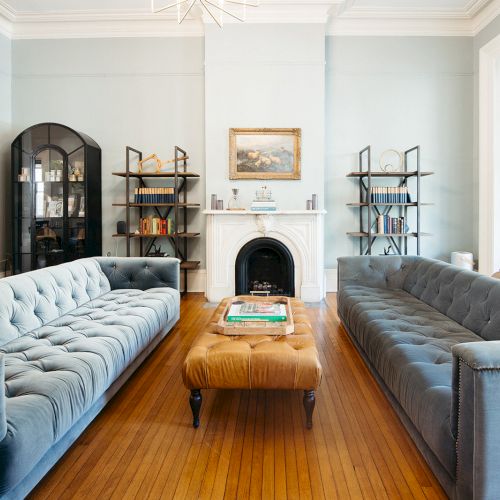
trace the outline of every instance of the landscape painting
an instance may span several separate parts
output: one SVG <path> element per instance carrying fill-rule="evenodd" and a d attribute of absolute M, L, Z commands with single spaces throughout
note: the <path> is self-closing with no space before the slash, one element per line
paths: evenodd
<path fill-rule="evenodd" d="M 270 128 L 232 128 L 229 132 L 229 147 L 230 179 L 300 179 L 300 161 L 301 129 L 293 128 L 274 129 Z"/>

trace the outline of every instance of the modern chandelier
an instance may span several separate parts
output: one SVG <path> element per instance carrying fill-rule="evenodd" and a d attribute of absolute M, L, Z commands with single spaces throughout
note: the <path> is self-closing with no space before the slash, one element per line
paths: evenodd
<path fill-rule="evenodd" d="M 243 23 L 246 19 L 246 11 L 247 7 L 259 7 L 259 0 L 247 1 L 249 0 L 179 0 L 163 7 L 157 8 L 155 6 L 155 0 L 151 0 L 151 5 L 152 13 L 159 13 L 167 10 L 176 8 L 177 12 L 177 20 L 179 24 L 181 24 L 196 4 L 199 4 L 209 15 L 218 26 L 222 28 L 223 24 L 223 13 Z M 233 4 L 243 6 L 243 14 L 242 16 L 230 11 L 226 8 L 226 4 Z M 181 7 L 186 7 L 183 13 Z"/>

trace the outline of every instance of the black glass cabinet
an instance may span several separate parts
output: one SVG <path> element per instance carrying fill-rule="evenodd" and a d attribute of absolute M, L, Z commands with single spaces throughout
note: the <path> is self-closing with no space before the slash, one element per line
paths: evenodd
<path fill-rule="evenodd" d="M 101 149 L 93 139 L 64 125 L 53 123 L 40 123 L 25 130 L 13 141 L 11 150 L 12 166 L 13 265 L 15 274 L 53 265 L 83 257 L 101 255 L 102 251 L 101 234 Z"/>

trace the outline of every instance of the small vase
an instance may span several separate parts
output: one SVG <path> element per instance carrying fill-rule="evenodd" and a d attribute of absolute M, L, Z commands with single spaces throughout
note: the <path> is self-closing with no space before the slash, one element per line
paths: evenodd
<path fill-rule="evenodd" d="M 232 197 L 229 199 L 228 204 L 228 210 L 237 210 L 240 208 L 239 205 L 239 201 L 238 197 L 239 189 L 235 188 L 232 188 Z"/>

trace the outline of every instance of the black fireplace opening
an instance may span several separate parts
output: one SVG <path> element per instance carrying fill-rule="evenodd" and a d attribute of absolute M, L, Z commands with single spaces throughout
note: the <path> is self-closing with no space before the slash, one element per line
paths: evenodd
<path fill-rule="evenodd" d="M 235 287 L 237 295 L 249 294 L 274 296 L 278 295 L 295 296 L 294 283 L 294 264 L 292 255 L 286 245 L 275 239 L 264 237 L 254 239 L 243 246 L 237 256 L 235 270 L 235 276 L 236 280 Z"/>

